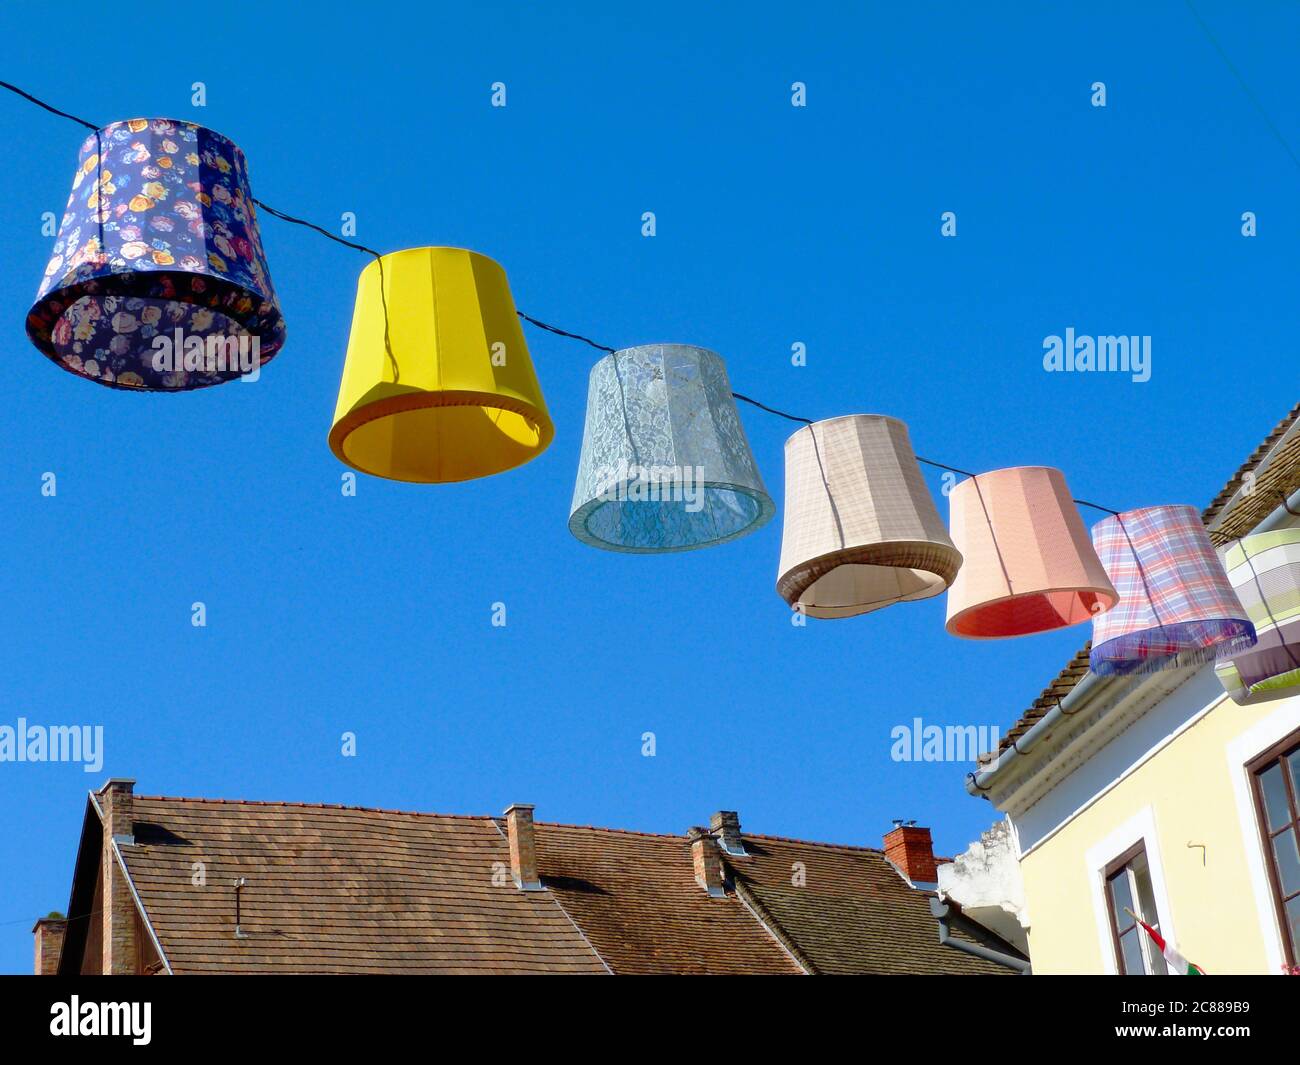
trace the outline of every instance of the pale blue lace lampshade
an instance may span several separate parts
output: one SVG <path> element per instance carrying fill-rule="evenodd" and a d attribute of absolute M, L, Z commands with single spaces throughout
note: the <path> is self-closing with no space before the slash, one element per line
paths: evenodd
<path fill-rule="evenodd" d="M 652 553 L 689 550 L 726 542 L 752 532 L 770 520 L 776 509 L 763 484 L 744 433 L 722 359 L 716 353 L 690 345 L 658 344 L 625 349 L 604 357 L 591 371 L 584 437 L 569 526 L 576 537 L 590 545 L 614 551 Z"/>

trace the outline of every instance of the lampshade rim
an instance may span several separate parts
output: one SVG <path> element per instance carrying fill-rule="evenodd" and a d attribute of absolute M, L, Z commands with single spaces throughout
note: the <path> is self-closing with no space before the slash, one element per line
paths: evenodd
<path fill-rule="evenodd" d="M 841 605 L 819 604 L 804 604 L 801 599 L 786 600 L 788 605 L 809 617 L 825 620 L 832 620 L 847 617 L 851 617 L 873 612 L 901 603 L 924 601 L 944 593 L 948 586 L 940 579 L 935 578 L 934 582 L 920 591 L 904 595 L 892 596 L 869 602 L 860 602 Z"/>
<path fill-rule="evenodd" d="M 953 627 L 955 622 L 972 614 L 986 610 L 991 607 L 1016 601 L 1042 597 L 1051 594 L 1076 594 L 1091 593 L 1106 603 L 1105 609 L 1095 613 L 1104 613 L 1119 604 L 1119 597 L 1113 586 L 1104 588 L 1096 585 L 1079 586 L 1054 586 L 1033 591 L 1015 593 L 977 602 L 946 619 L 945 629 L 949 634 L 963 639 L 980 640 L 995 640 L 1015 638 L 1063 629 L 1091 620 L 1096 614 L 1074 621 L 1063 620 L 1048 627 L 1040 627 L 1017 633 L 985 635 L 962 632 Z"/>
<path fill-rule="evenodd" d="M 484 260 L 505 273 L 503 265 L 491 256 L 473 249 L 447 245 L 430 245 L 398 249 L 383 253 L 377 259 L 373 258 L 361 271 L 358 277 L 358 287 L 362 277 L 373 271 L 377 272 L 381 261 L 386 266 L 398 257 L 409 254 L 425 254 L 435 251 L 441 251 L 463 253 Z"/>
<path fill-rule="evenodd" d="M 554 426 L 546 410 L 503 394 L 469 390 L 414 390 L 361 404 L 336 420 L 328 435 L 328 444 L 335 457 L 344 464 L 368 475 L 414 484 L 452 483 L 492 476 L 519 468 L 544 452 L 554 440 Z M 391 472 L 379 473 L 359 465 L 346 456 L 343 446 L 350 435 L 369 422 L 416 410 L 441 407 L 485 407 L 519 415 L 536 423 L 539 433 L 538 441 L 523 458 L 485 473 L 476 473 L 466 478 L 434 479 L 401 477 Z"/>
<path fill-rule="evenodd" d="M 797 600 L 793 603 L 788 603 L 792 608 L 808 617 L 820 620 L 836 620 L 871 613 L 902 603 L 923 601 L 941 594 L 947 589 L 940 583 L 933 591 L 929 590 L 919 593 L 883 599 L 869 603 L 850 604 L 845 606 L 809 605 Z"/>
<path fill-rule="evenodd" d="M 688 343 L 663 341 L 626 346 L 607 353 L 592 366 L 588 376 L 589 382 L 594 379 L 598 371 L 607 363 L 613 362 L 617 365 L 616 360 L 618 356 L 626 356 L 649 349 L 660 348 L 666 348 L 687 349 L 710 356 L 721 364 L 725 375 L 725 361 L 717 351 L 698 345 Z"/>
<path fill-rule="evenodd" d="M 1194 506 L 1190 504 L 1178 504 L 1152 504 L 1136 507 L 1113 514 L 1109 514 L 1097 521 L 1091 528 L 1094 530 L 1107 523 L 1117 523 L 1122 519 L 1130 519 L 1138 516 L 1155 512 L 1170 511 L 1189 511 L 1199 519 L 1200 511 Z"/>
<path fill-rule="evenodd" d="M 212 310 L 235 322 L 259 340 L 260 368 L 264 368 L 282 349 L 286 338 L 285 318 L 274 295 L 266 295 L 237 282 L 196 271 L 166 269 L 142 271 L 119 271 L 93 276 L 64 287 L 55 287 L 32 304 L 25 322 L 28 338 L 39 351 L 62 369 L 83 380 L 124 391 L 161 393 L 191 391 L 223 384 L 241 375 L 233 374 L 214 382 L 203 382 L 171 388 L 155 388 L 121 384 L 82 374 L 65 364 L 54 345 L 52 336 L 42 339 L 32 327 L 41 310 L 45 310 L 54 322 L 71 306 L 84 297 L 117 296 L 147 298 L 131 290 L 134 281 L 142 278 L 184 280 L 200 277 L 211 287 L 205 294 L 209 299 L 189 298 L 201 295 L 178 288 L 175 294 L 165 298 L 169 301 Z M 214 290 L 221 298 L 246 296 L 261 304 L 271 304 L 275 313 L 269 324 L 270 343 L 262 347 L 263 334 L 250 328 L 259 320 L 254 310 L 242 318 L 220 306 L 212 307 L 209 300 Z M 59 303 L 63 308 L 55 313 L 52 303 Z"/>
<path fill-rule="evenodd" d="M 117 127 L 124 126 L 133 121 L 143 121 L 147 123 L 160 122 L 169 122 L 179 126 L 184 126 L 199 130 L 225 142 L 244 160 L 247 170 L 247 156 L 234 140 L 220 131 L 206 125 L 191 120 L 158 115 L 147 117 L 137 115 L 131 118 L 121 119 L 99 127 L 93 133 L 88 133 L 82 143 L 83 148 L 96 134 L 103 134 Z"/>
<path fill-rule="evenodd" d="M 817 582 L 843 565 L 863 565 L 889 569 L 901 568 L 929 573 L 939 580 L 937 591 L 916 598 L 925 598 L 942 593 L 950 587 L 964 561 L 960 551 L 954 546 L 933 541 L 907 538 L 899 539 L 873 540 L 869 543 L 842 547 L 800 562 L 784 571 L 779 577 L 777 583 L 778 594 L 792 606 Z M 862 557 L 864 553 L 881 547 L 912 548 L 949 555 L 952 563 L 950 569 L 938 570 L 926 565 L 908 565 L 902 562 L 894 563 L 875 561 Z M 909 601 L 907 597 L 900 597 L 891 601 Z M 803 575 L 809 579 L 801 580 L 795 575 Z"/>
<path fill-rule="evenodd" d="M 1142 656 L 1136 653 L 1134 638 L 1156 632 L 1169 633 L 1205 624 L 1207 619 L 1193 622 L 1177 622 L 1119 635 L 1091 647 L 1089 655 L 1089 668 L 1098 675 L 1129 675 L 1159 672 L 1169 669 L 1199 666 L 1231 659 L 1256 644 L 1255 629 L 1248 619 L 1234 618 L 1214 618 L 1213 623 L 1224 627 L 1224 634 L 1210 644 L 1189 644 L 1165 653 Z M 1125 644 L 1124 649 L 1116 648 L 1115 644 Z"/>
<path fill-rule="evenodd" d="M 788 450 L 797 438 L 805 431 L 809 431 L 815 427 L 829 426 L 836 423 L 864 418 L 873 419 L 891 423 L 907 430 L 907 423 L 901 419 L 891 415 L 861 412 L 852 414 L 839 415 L 817 420 L 801 427 L 793 432 L 786 440 L 785 446 Z"/>
<path fill-rule="evenodd" d="M 591 534 L 588 528 L 588 518 L 600 507 L 611 501 L 596 497 L 586 500 L 571 512 L 568 525 L 570 532 L 580 541 L 590 546 L 621 553 L 634 554 L 661 554 L 676 553 L 721 545 L 752 533 L 768 523 L 776 513 L 775 503 L 765 491 L 729 482 L 702 480 L 698 485 L 703 489 L 716 489 L 733 491 L 746 496 L 759 504 L 759 513 L 743 527 L 727 535 L 684 545 L 640 547 L 622 545 L 601 539 Z"/>
<path fill-rule="evenodd" d="M 1281 674 L 1277 674 L 1263 680 L 1250 684 L 1246 690 L 1248 695 L 1261 695 L 1267 693 L 1282 692 L 1294 687 L 1300 686 L 1300 667 Z"/>

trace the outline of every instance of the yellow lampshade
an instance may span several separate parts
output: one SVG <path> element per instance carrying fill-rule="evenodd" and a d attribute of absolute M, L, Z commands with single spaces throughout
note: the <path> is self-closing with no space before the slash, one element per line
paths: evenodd
<path fill-rule="evenodd" d="M 492 475 L 521 465 L 545 451 L 554 433 L 503 269 L 491 258 L 463 249 L 432 247 L 393 252 L 366 266 L 360 277 L 345 365 L 329 445 L 339 460 L 358 470 L 387 479 L 423 483 L 455 482 Z"/>

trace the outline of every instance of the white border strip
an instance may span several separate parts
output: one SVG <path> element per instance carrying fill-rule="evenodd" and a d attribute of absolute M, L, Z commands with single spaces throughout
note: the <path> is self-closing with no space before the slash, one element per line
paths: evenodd
<path fill-rule="evenodd" d="M 1280 976 L 1284 964 L 1283 931 L 1278 922 L 1275 899 L 1268 871 L 1250 773 L 1246 769 L 1247 763 L 1300 728 L 1300 698 L 1292 698 L 1227 745 L 1226 756 L 1240 823 L 1242 840 L 1269 972 Z"/>
<path fill-rule="evenodd" d="M 1139 842 L 1143 845 L 1150 873 L 1160 930 L 1168 942 L 1176 944 L 1177 940 L 1163 869 L 1163 865 L 1153 809 L 1147 805 L 1087 851 L 1085 861 L 1102 960 L 1107 974 L 1118 975 L 1119 969 L 1110 922 L 1110 912 L 1105 896 L 1105 869 L 1109 863 Z"/>

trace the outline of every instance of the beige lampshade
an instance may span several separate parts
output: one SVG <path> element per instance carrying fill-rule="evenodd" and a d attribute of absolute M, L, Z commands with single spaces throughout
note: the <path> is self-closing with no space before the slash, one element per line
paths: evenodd
<path fill-rule="evenodd" d="M 1060 470 L 1044 467 L 1018 467 L 988 472 L 958 483 L 950 493 L 950 532 L 966 561 L 948 593 L 946 629 L 952 635 L 980 639 L 1009 637 L 1053 630 L 1085 621 L 1114 605 L 1118 597 L 1097 555 Z"/>
<path fill-rule="evenodd" d="M 793 434 L 786 442 L 786 506 L 777 591 L 791 606 L 815 618 L 847 618 L 899 602 L 926 598 L 939 594 L 952 583 L 963 560 L 945 530 L 913 453 L 905 423 L 881 415 L 852 415 L 820 421 Z"/>

